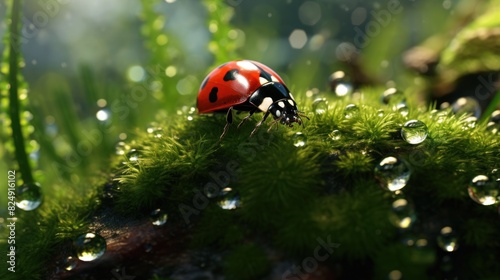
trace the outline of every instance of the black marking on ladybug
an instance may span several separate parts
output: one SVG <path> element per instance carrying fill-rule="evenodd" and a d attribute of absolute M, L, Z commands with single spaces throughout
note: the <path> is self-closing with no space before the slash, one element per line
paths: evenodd
<path fill-rule="evenodd" d="M 203 81 L 201 85 L 201 89 L 205 89 L 204 88 L 206 85 L 209 79 L 209 76 L 207 76 Z"/>
<path fill-rule="evenodd" d="M 209 100 L 211 103 L 215 103 L 217 101 L 218 97 L 218 89 L 217 87 L 213 87 L 210 92 L 209 95 Z"/>
<path fill-rule="evenodd" d="M 227 71 L 223 78 L 224 81 L 236 80 L 236 77 L 239 73 L 238 69 L 234 69 Z"/>
<path fill-rule="evenodd" d="M 260 67 L 256 65 L 257 67 L 260 71 L 260 77 L 261 77 L 269 81 L 269 82 L 273 81 L 272 78 L 271 74 L 270 74 Z"/>

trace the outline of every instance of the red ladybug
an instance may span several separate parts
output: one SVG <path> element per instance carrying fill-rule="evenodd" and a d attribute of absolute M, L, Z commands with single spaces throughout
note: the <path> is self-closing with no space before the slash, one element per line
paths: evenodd
<path fill-rule="evenodd" d="M 302 124 L 301 116 L 308 118 L 298 110 L 292 95 L 281 78 L 272 69 L 261 63 L 249 60 L 241 60 L 239 61 L 232 61 L 221 65 L 215 69 L 205 78 L 200 87 L 197 100 L 198 111 L 200 114 L 214 112 L 227 112 L 227 121 L 220 139 L 225 135 L 232 121 L 232 110 L 243 111 L 249 111 L 249 115 L 242 120 L 238 127 L 256 112 L 264 112 L 264 116 L 258 123 L 250 135 L 253 135 L 258 128 L 267 118 L 271 114 L 274 119 L 270 126 L 278 122 L 292 127 L 294 122 Z"/>

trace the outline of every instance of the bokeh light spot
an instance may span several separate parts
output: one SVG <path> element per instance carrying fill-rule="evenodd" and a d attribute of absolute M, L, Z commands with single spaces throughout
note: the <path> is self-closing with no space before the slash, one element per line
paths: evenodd
<path fill-rule="evenodd" d="M 298 12 L 299 14 L 299 18 L 302 23 L 306 25 L 310 25 L 310 26 L 314 25 L 320 20 L 321 16 L 321 8 L 319 4 L 315 2 L 309 1 L 305 1 L 300 7 Z"/>
<path fill-rule="evenodd" d="M 304 30 L 300 29 L 296 29 L 294 30 L 293 30 L 289 37 L 289 41 L 292 48 L 299 49 L 303 48 L 307 42 L 308 38 L 307 39 L 307 35 Z"/>
<path fill-rule="evenodd" d="M 127 74 L 128 79 L 133 82 L 139 82 L 143 80 L 145 75 L 145 71 L 144 70 L 141 66 L 135 65 L 136 66 L 132 66 L 128 69 Z"/>
<path fill-rule="evenodd" d="M 174 77 L 177 73 L 177 68 L 174 66 L 171 65 L 167 67 L 165 71 L 166 76 L 170 77 Z"/>

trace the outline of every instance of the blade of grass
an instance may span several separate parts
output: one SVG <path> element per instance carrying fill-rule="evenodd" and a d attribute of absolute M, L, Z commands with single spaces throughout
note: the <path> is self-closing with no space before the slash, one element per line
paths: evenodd
<path fill-rule="evenodd" d="M 25 142 L 20 119 L 20 108 L 18 92 L 19 90 L 19 83 L 18 79 L 19 71 L 19 64 L 20 42 L 16 36 L 19 36 L 22 1 L 18 0 L 12 2 L 11 22 L 9 30 L 10 34 L 9 43 L 9 69 L 8 78 L 10 86 L 9 89 L 9 113 L 11 121 L 12 133 L 15 149 L 15 154 L 24 183 L 30 183 L 34 182 L 31 168 L 29 164 L 27 153 L 25 147 Z"/>

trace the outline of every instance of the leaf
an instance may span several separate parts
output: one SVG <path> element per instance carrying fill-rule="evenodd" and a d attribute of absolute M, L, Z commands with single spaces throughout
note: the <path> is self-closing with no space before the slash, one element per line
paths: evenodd
<path fill-rule="evenodd" d="M 497 57 L 500 52 L 500 7 L 489 11 L 478 18 L 458 33 L 443 52 L 440 62 L 438 66 L 440 70 L 447 71 L 451 71 L 458 75 L 477 72 L 490 71 L 495 71 L 500 70 L 500 59 Z"/>

